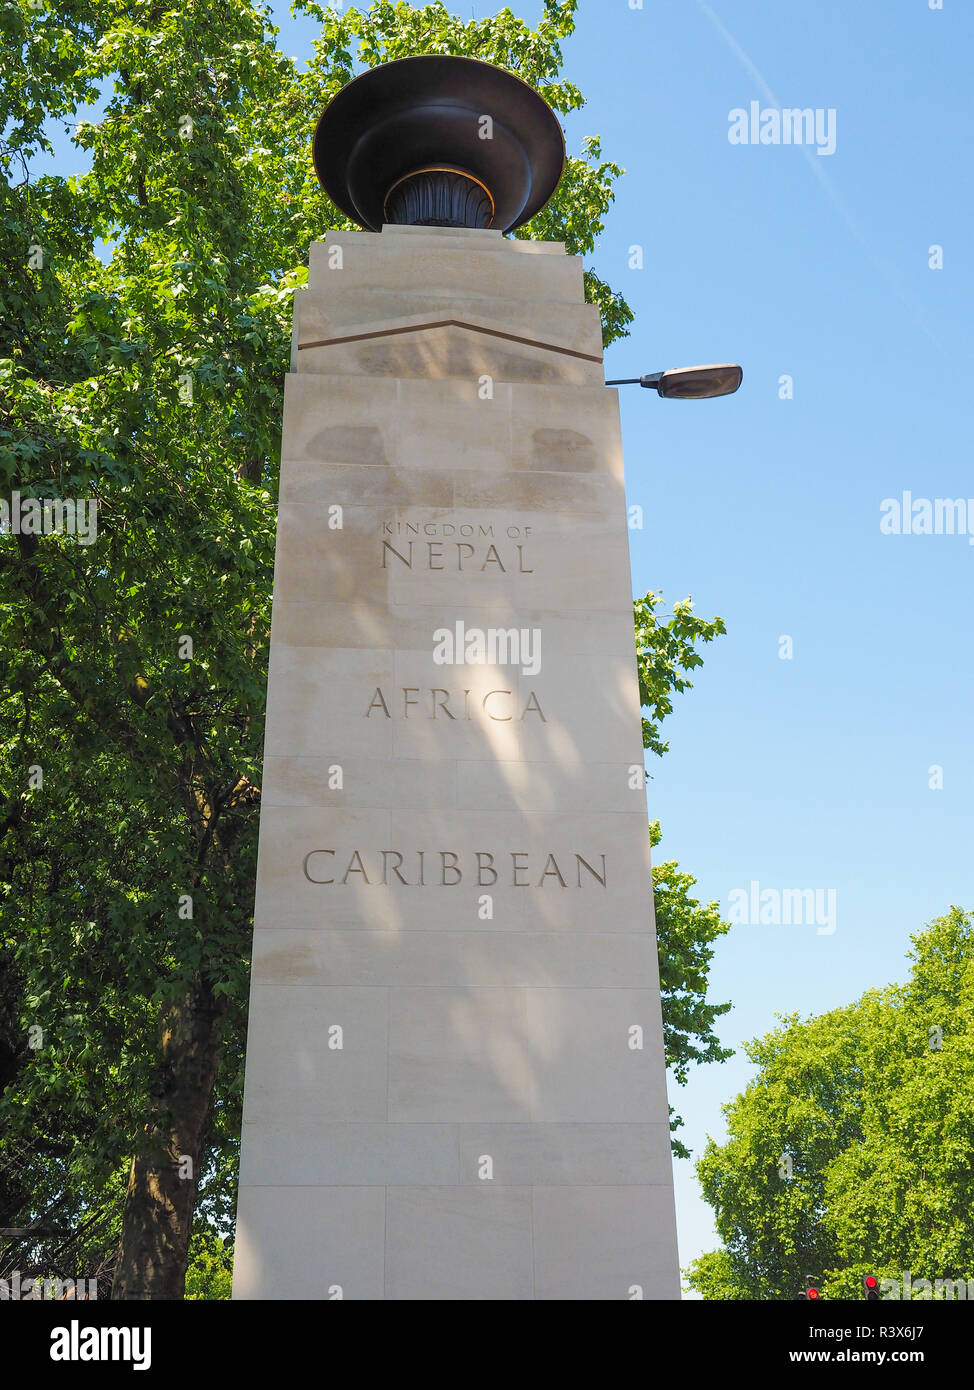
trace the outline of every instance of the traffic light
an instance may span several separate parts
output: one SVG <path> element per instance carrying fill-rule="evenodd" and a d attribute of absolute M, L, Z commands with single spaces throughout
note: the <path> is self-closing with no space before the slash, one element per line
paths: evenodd
<path fill-rule="evenodd" d="M 863 1278 L 863 1283 L 865 1294 L 866 1301 L 878 1301 L 880 1296 L 877 1277 L 872 1275 L 865 1275 Z"/>
<path fill-rule="evenodd" d="M 813 1284 L 808 1283 L 806 1289 L 798 1294 L 796 1297 L 797 1300 L 810 1300 L 815 1301 L 820 1300 L 821 1296 L 820 1291 Z"/>

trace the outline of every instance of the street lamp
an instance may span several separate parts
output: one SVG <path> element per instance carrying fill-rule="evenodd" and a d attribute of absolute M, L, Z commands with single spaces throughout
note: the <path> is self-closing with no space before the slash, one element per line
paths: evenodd
<path fill-rule="evenodd" d="M 660 397 L 683 399 L 701 399 L 718 397 L 734 393 L 740 387 L 743 376 L 742 368 L 735 364 L 718 364 L 675 369 L 644 375 L 638 378 L 607 381 L 605 386 L 616 386 L 626 384 L 638 384 L 644 388 L 655 387 Z"/>

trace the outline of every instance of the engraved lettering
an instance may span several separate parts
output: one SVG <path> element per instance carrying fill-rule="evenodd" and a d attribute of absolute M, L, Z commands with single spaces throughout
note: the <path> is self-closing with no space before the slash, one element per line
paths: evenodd
<path fill-rule="evenodd" d="M 606 885 L 606 876 L 605 855 L 601 854 L 602 872 L 601 876 L 580 854 L 575 853 L 578 882 L 578 886 L 581 887 L 581 867 L 584 866 L 589 873 L 600 882 L 604 888 Z"/>
<path fill-rule="evenodd" d="M 480 696 L 477 705 L 471 702 L 479 693 L 467 688 L 459 692 L 440 687 L 425 689 L 418 687 L 400 687 L 392 701 L 380 687 L 376 687 L 362 716 L 369 720 L 373 712 L 379 711 L 386 718 L 415 718 L 411 711 L 418 709 L 422 711 L 421 717 L 436 720 L 442 716 L 453 722 L 475 720 L 478 708 L 482 715 L 493 722 L 524 721 L 528 714 L 534 714 L 543 722 L 548 722 L 536 692 L 531 689 L 523 699 L 523 707 L 514 690 L 501 688 L 490 689 Z M 490 664 L 504 664 L 495 658 L 504 655 L 498 650 L 489 650 L 485 652 Z M 499 704 L 500 697 L 508 697 L 510 704 Z M 397 717 L 392 714 L 392 704 L 397 708 Z M 471 641 L 469 631 L 466 635 L 467 643 Z M 462 713 L 458 712 L 462 696 Z"/>
<path fill-rule="evenodd" d="M 390 712 L 383 696 L 381 688 L 376 688 L 375 692 L 364 717 L 369 718 L 372 710 L 375 708 L 381 708 L 387 718 L 391 718 Z"/>
<path fill-rule="evenodd" d="M 493 868 L 493 854 L 489 852 L 477 852 L 476 857 L 478 865 L 478 886 L 484 887 L 493 885 L 497 880 L 498 875 L 496 869 Z M 484 879 L 483 875 L 486 872 L 493 876 L 489 879 Z M 488 861 L 486 864 L 482 862 L 484 860 Z"/>
<path fill-rule="evenodd" d="M 503 716 L 493 714 L 488 710 L 487 705 L 488 700 L 495 695 L 505 695 L 509 696 L 513 693 L 509 690 L 490 690 L 484 697 L 482 703 L 483 708 L 488 717 L 496 722 L 510 722 L 514 716 L 509 715 Z"/>
<path fill-rule="evenodd" d="M 441 886 L 453 886 L 460 883 L 462 879 L 462 872 L 458 866 L 458 855 L 449 851 L 440 851 L 441 865 Z M 455 873 L 457 877 L 448 881 L 446 877 L 447 872 Z M 447 860 L 453 861 L 448 864 Z"/>
<path fill-rule="evenodd" d="M 313 849 L 302 857 L 302 874 L 308 882 L 323 886 L 425 886 L 425 851 L 388 849 L 356 850 Z M 439 877 L 430 881 L 436 887 L 454 887 L 467 880 L 480 888 L 493 888 L 500 880 L 497 851 L 472 851 L 467 861 L 459 851 L 431 851 L 440 858 Z M 548 879 L 554 879 L 562 889 L 570 887 L 561 865 L 569 852 L 543 851 L 510 851 L 512 886 L 537 891 L 546 888 Z M 573 851 L 576 862 L 576 888 L 589 887 L 592 879 L 604 889 L 607 882 L 606 855 L 584 855 Z M 336 858 L 340 853 L 345 872 L 338 878 Z M 599 862 L 601 871 L 593 865 Z"/>
<path fill-rule="evenodd" d="M 436 718 L 437 707 L 441 709 L 450 719 L 455 721 L 456 717 L 448 707 L 449 693 L 446 689 L 435 688 L 431 690 L 433 710 L 432 711 L 432 718 Z M 444 698 L 437 703 L 435 696 L 440 695 Z"/>
<path fill-rule="evenodd" d="M 397 550 L 387 541 L 382 541 L 382 568 L 387 568 L 387 552 L 390 552 L 398 558 L 407 568 L 412 568 L 412 561 L 413 541 L 408 542 L 408 559 Z"/>
<path fill-rule="evenodd" d="M 408 880 L 404 877 L 400 871 L 404 856 L 401 852 L 397 851 L 384 850 L 382 852 L 382 883 L 387 884 L 387 858 L 395 855 L 397 862 L 392 867 L 393 872 L 401 883 L 408 885 Z"/>
<path fill-rule="evenodd" d="M 557 877 L 559 883 L 563 888 L 567 886 L 553 854 L 549 852 L 545 865 L 544 870 L 539 881 L 539 886 L 544 886 L 545 879 L 549 876 Z M 554 868 L 549 868 L 550 864 Z"/>
<path fill-rule="evenodd" d="M 543 722 L 547 722 L 534 691 L 531 690 L 524 710 L 521 716 L 521 721 L 525 718 L 527 713 L 533 711 L 537 713 Z"/>
<path fill-rule="evenodd" d="M 354 872 L 361 873 L 366 884 L 370 883 L 369 879 L 360 857 L 359 851 L 355 850 L 352 854 L 350 861 L 342 880 L 343 885 L 347 883 L 349 874 Z"/>
<path fill-rule="evenodd" d="M 305 876 L 310 882 L 320 884 L 330 884 L 334 883 L 334 878 L 322 879 L 313 877 L 309 871 L 309 861 L 316 855 L 321 854 L 334 856 L 335 850 L 316 850 L 308 853 L 305 857 L 303 863 L 303 871 Z"/>

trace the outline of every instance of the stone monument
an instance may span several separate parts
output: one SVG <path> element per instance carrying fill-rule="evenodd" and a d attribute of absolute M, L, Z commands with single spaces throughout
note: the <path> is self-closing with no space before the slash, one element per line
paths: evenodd
<path fill-rule="evenodd" d="M 351 82 L 325 112 L 316 141 L 316 167 L 331 198 L 369 231 L 333 232 L 311 249 L 309 288 L 295 297 L 292 367 L 286 387 L 234 1287 L 239 1299 L 677 1299 L 680 1295 L 617 392 L 605 388 L 598 309 L 584 302 L 581 263 L 560 245 L 504 238 L 550 197 L 565 159 L 558 123 L 539 97 L 512 75 L 469 59 L 418 58 L 385 65 Z"/>

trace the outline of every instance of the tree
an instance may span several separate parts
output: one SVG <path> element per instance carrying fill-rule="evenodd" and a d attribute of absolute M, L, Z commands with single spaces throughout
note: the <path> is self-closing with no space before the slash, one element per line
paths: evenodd
<path fill-rule="evenodd" d="M 230 1300 L 232 1281 L 232 1245 L 228 1245 L 207 1225 L 195 1231 L 192 1246 L 192 1260 L 187 1271 L 185 1299 L 193 1301 Z"/>
<path fill-rule="evenodd" d="M 576 87 L 560 79 L 560 41 L 572 32 L 576 0 L 548 0 L 534 30 L 506 10 L 489 20 L 461 22 L 441 4 L 378 3 L 342 13 L 303 4 L 323 25 L 313 61 L 303 73 L 278 50 L 266 10 L 249 0 L 202 0 L 177 8 L 146 0 L 54 0 L 40 11 L 21 0 L 0 7 L 0 199 L 0 469 L 5 497 L 97 503 L 97 535 L 37 534 L 26 527 L 0 535 L 0 656 L 5 693 L 0 708 L 0 1060 L 5 1084 L 0 1105 L 0 1223 L 32 1230 L 0 1254 L 0 1264 L 113 1277 L 115 1298 L 181 1298 L 194 1212 L 226 1231 L 231 1215 L 244 1048 L 283 379 L 288 367 L 292 293 L 307 280 L 308 245 L 347 223 L 320 193 L 310 161 L 310 133 L 323 104 L 362 66 L 417 52 L 468 53 L 515 70 L 563 114 L 583 104 Z M 519 235 L 563 239 L 572 254 L 591 253 L 620 171 L 590 138 L 570 161 L 555 200 Z M 31 172 L 58 121 L 91 165 L 71 179 Z M 624 300 L 589 270 L 586 293 L 601 309 L 605 342 L 622 335 L 632 316 Z M 84 102 L 97 107 L 75 125 Z"/>
<path fill-rule="evenodd" d="M 729 1136 L 722 1146 L 710 1141 L 697 1169 L 704 1195 L 714 1209 L 723 1248 L 694 1262 L 688 1282 L 706 1298 L 792 1299 L 807 1273 L 822 1277 L 825 1298 L 859 1298 L 864 1273 L 893 1281 L 883 1292 L 896 1298 L 904 1269 L 933 1292 L 934 1280 L 974 1278 L 974 1241 L 969 1216 L 974 1189 L 974 1081 L 970 1065 L 974 1035 L 974 915 L 955 907 L 912 938 L 912 972 L 907 984 L 870 992 L 846 1007 L 804 1020 L 789 1015 L 774 1032 L 747 1045 L 748 1056 L 761 1069 L 752 1084 L 726 1108 Z"/>
<path fill-rule="evenodd" d="M 711 944 L 730 929 L 721 919 L 716 901 L 703 906 L 689 895 L 696 879 L 681 870 L 675 860 L 653 865 L 652 875 L 660 973 L 660 982 L 666 1064 L 680 1086 L 687 1083 L 690 1065 L 726 1061 L 734 1051 L 722 1047 L 713 1029 L 714 1022 L 732 1008 L 731 1003 L 713 1004 L 707 998 L 709 968 L 714 952 Z M 692 1156 L 686 1146 L 674 1137 L 671 1142 L 674 1153 L 683 1159 Z M 658 820 L 650 825 L 651 843 L 654 848 L 662 838 Z M 670 1105 L 671 1132 L 681 1127 L 683 1122 Z"/>
<path fill-rule="evenodd" d="M 730 929 L 721 919 L 716 901 L 703 906 L 689 895 L 696 881 L 673 861 L 653 865 L 654 904 L 659 955 L 664 1041 L 667 1067 L 679 1085 L 687 1083 L 690 1065 L 726 1061 L 734 1052 L 722 1047 L 712 1027 L 733 1006 L 728 1002 L 718 1005 L 707 1002 L 709 968 L 713 955 L 712 943 Z M 663 593 L 651 591 L 633 604 L 641 707 L 649 713 L 642 718 L 644 747 L 660 758 L 670 747 L 661 737 L 660 724 L 672 710 L 672 696 L 693 688 L 687 673 L 704 664 L 696 645 L 708 643 L 727 632 L 722 618 L 702 619 L 694 612 L 691 598 L 676 602 L 671 615 L 658 615 Z M 673 1151 L 679 1158 L 690 1158 L 690 1150 L 674 1135 L 671 1141 Z M 662 838 L 658 820 L 650 825 L 651 845 L 655 848 Z M 683 1126 L 683 1120 L 670 1105 L 671 1133 Z"/>
<path fill-rule="evenodd" d="M 672 695 L 692 689 L 692 682 L 685 673 L 702 665 L 703 661 L 695 643 L 708 643 L 727 631 L 721 617 L 705 620 L 696 615 L 690 598 L 675 603 L 673 612 L 662 624 L 656 612 L 663 599 L 662 592 L 651 591 L 634 604 L 635 633 L 641 707 L 649 710 L 649 718 L 643 717 L 643 741 L 646 748 L 658 756 L 663 756 L 670 746 L 660 739 L 660 723 L 672 710 Z"/>

